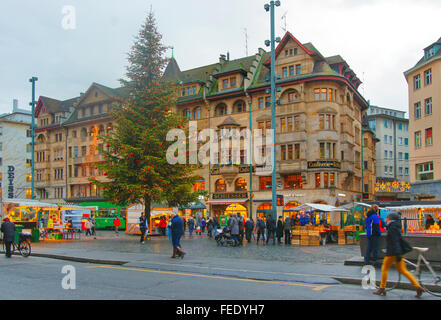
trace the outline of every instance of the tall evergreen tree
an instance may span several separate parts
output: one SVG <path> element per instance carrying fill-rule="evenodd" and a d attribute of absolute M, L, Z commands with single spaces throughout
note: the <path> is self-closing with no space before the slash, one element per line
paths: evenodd
<path fill-rule="evenodd" d="M 161 81 L 162 74 L 167 61 L 164 57 L 166 47 L 161 44 L 162 35 L 157 30 L 154 14 L 150 12 L 135 41 L 131 51 L 128 56 L 129 64 L 127 68 L 127 76 L 129 80 L 121 80 L 122 84 L 129 90 L 128 98 L 121 98 L 119 105 L 114 106 L 113 113 L 117 125 L 114 131 L 108 136 L 102 137 L 104 147 L 100 150 L 104 156 L 105 162 L 96 166 L 103 170 L 108 182 L 91 179 L 91 182 L 103 187 L 103 196 L 109 201 L 121 205 L 144 203 L 146 216 L 149 222 L 151 203 L 164 202 L 173 207 L 196 201 L 198 195 L 192 191 L 193 183 L 199 178 L 193 175 L 194 166 L 186 165 L 173 165 L 168 163 L 166 157 L 166 151 L 173 142 L 166 141 L 166 136 L 170 129 L 186 127 L 186 120 L 170 111 L 174 109 L 177 97 L 177 87 L 172 84 Z"/>

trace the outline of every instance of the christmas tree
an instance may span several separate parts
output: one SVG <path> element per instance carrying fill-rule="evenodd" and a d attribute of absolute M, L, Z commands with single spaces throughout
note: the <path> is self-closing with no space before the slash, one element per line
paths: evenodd
<path fill-rule="evenodd" d="M 169 146 L 175 142 L 166 141 L 167 132 L 172 129 L 186 127 L 186 120 L 170 111 L 174 109 L 177 97 L 177 88 L 174 84 L 161 81 L 162 73 L 167 61 L 163 56 L 167 48 L 161 44 L 162 35 L 157 31 L 154 14 L 150 11 L 145 23 L 142 27 L 129 54 L 127 72 L 128 81 L 121 80 L 122 84 L 127 88 L 129 93 L 127 98 L 121 98 L 119 104 L 113 107 L 113 115 L 117 124 L 116 128 L 110 135 L 101 137 L 104 143 L 100 151 L 104 156 L 106 162 L 95 165 L 103 171 L 107 181 L 89 180 L 103 188 L 103 196 L 108 200 L 119 205 L 124 205 L 142 203 L 145 207 L 146 218 L 150 221 L 150 209 L 152 203 L 167 203 L 171 207 L 187 204 L 196 201 L 198 194 L 193 192 L 193 184 L 199 177 L 193 175 L 194 166 L 186 165 L 174 165 L 167 162 L 166 154 Z"/>

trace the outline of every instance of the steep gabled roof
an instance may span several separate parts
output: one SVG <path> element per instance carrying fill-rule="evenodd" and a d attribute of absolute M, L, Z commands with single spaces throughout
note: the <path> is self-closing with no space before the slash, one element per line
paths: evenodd
<path fill-rule="evenodd" d="M 43 96 L 40 96 L 35 111 L 35 117 L 38 117 L 42 109 L 45 109 L 48 113 L 69 112 L 70 108 L 74 107 L 75 103 L 79 100 L 79 97 L 73 98 L 66 100 L 63 101 Z"/>
<path fill-rule="evenodd" d="M 169 62 L 166 68 L 162 77 L 163 82 L 164 81 L 181 81 L 183 76 L 178 64 L 174 57 L 172 57 Z"/>
<path fill-rule="evenodd" d="M 311 43 L 309 43 L 305 45 L 303 44 L 294 37 L 290 32 L 286 32 L 285 36 L 283 38 L 276 48 L 275 52 L 275 56 L 276 60 L 289 40 L 292 40 L 309 55 L 312 56 L 318 56 L 323 58 L 322 56 L 315 48 Z M 268 66 L 271 62 L 271 58 L 268 59 L 268 60 L 263 63 Z"/>

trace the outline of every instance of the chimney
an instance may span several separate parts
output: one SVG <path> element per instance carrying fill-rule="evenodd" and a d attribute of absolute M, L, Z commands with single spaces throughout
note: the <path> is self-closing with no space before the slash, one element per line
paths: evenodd
<path fill-rule="evenodd" d="M 227 61 L 230 61 L 230 54 L 231 53 L 227 52 Z"/>
<path fill-rule="evenodd" d="M 18 99 L 13 99 L 13 112 L 16 112 L 18 109 Z"/>

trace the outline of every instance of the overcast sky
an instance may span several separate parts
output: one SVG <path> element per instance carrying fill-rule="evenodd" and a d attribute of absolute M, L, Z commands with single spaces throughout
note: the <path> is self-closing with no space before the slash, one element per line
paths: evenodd
<path fill-rule="evenodd" d="M 119 87 L 118 79 L 124 76 L 127 63 L 127 54 L 151 6 L 155 14 L 164 44 L 174 46 L 174 54 L 182 71 L 217 62 L 220 54 L 229 51 L 232 60 L 246 55 L 245 27 L 248 34 L 248 55 L 256 53 L 259 47 L 266 49 L 263 42 L 269 38 L 269 15 L 263 8 L 265 0 L 128 0 L 0 0 L 0 9 L 2 16 L 0 23 L 0 113 L 10 112 L 13 98 L 18 98 L 20 108 L 30 108 L 31 92 L 30 77 L 38 76 L 36 96 L 43 95 L 62 100 L 77 96 L 95 82 L 111 87 Z M 403 73 L 415 65 L 423 54 L 423 49 L 441 37 L 440 19 L 441 13 L 441 0 L 281 0 L 282 5 L 276 11 L 276 34 L 282 38 L 285 23 L 281 18 L 286 12 L 286 27 L 302 43 L 311 42 L 326 57 L 338 54 L 344 58 L 364 83 L 359 90 L 371 104 L 407 111 L 408 105 L 407 85 Z M 68 14 L 62 11 L 64 6 L 73 6 L 76 14 L 76 29 L 64 29 L 62 23 Z"/>

